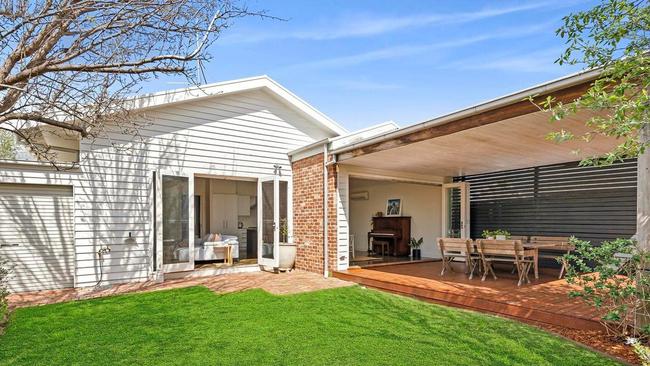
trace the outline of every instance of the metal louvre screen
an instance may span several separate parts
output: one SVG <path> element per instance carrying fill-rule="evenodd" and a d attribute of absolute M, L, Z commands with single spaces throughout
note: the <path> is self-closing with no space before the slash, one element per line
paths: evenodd
<path fill-rule="evenodd" d="M 636 159 L 606 167 L 579 167 L 577 162 L 468 176 L 454 178 L 454 181 L 470 181 L 470 229 L 472 238 L 479 238 L 484 229 L 504 229 L 515 235 L 566 236 L 574 235 L 580 239 L 589 240 L 594 244 L 619 237 L 628 238 L 636 232 Z"/>

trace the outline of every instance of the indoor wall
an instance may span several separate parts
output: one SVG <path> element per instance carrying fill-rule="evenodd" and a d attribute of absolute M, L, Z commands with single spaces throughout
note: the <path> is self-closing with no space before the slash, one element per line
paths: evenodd
<path fill-rule="evenodd" d="M 201 234 L 196 236 L 202 238 L 211 233 L 216 233 L 237 236 L 239 240 L 239 259 L 256 259 L 257 197 L 257 182 L 251 181 L 196 177 L 195 182 L 195 197 L 198 197 L 200 206 L 197 220 L 200 224 L 200 228 L 195 227 L 195 232 Z"/>
<path fill-rule="evenodd" d="M 421 248 L 423 257 L 440 258 L 439 251 L 435 241 L 441 232 L 441 187 L 436 185 L 409 183 L 363 179 L 350 177 L 350 199 L 349 203 L 350 211 L 350 233 L 355 237 L 356 251 L 367 251 L 367 234 L 371 229 L 371 221 L 374 214 L 380 211 L 385 215 L 387 200 L 391 198 L 402 198 L 402 216 L 411 216 L 411 236 L 417 238 L 423 237 L 424 242 Z M 354 198 L 355 194 L 362 193 L 364 197 L 367 191 L 367 198 Z"/>

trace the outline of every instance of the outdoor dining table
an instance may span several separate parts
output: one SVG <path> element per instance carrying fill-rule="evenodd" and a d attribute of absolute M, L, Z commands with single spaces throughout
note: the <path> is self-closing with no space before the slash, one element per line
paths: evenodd
<path fill-rule="evenodd" d="M 554 248 L 561 249 L 565 248 L 565 244 L 561 243 L 555 243 L 551 242 L 549 243 L 522 243 L 524 249 L 533 250 L 534 258 L 534 263 L 533 261 L 534 269 L 534 273 L 535 279 L 539 279 L 539 249 L 552 249 Z"/>
<path fill-rule="evenodd" d="M 533 257 L 534 275 L 535 279 L 539 279 L 539 253 L 540 249 L 554 249 L 552 248 L 562 249 L 565 247 L 565 243 L 556 243 L 552 242 L 544 243 L 530 243 L 522 242 L 523 250 L 533 250 Z M 473 244 L 475 250 L 478 251 L 477 245 L 475 240 Z"/>

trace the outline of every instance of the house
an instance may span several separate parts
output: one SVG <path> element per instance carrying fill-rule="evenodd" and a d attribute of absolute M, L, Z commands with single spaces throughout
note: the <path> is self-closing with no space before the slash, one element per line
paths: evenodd
<path fill-rule="evenodd" d="M 559 101 L 570 102 L 583 94 L 598 75 L 598 71 L 587 71 L 557 79 L 420 123 L 359 139 L 332 138 L 290 152 L 294 181 L 294 200 L 301 210 L 312 209 L 309 215 L 323 214 L 328 228 L 326 233 L 313 221 L 301 221 L 297 214 L 294 223 L 294 239 L 298 246 L 298 260 L 302 266 L 318 272 L 344 271 L 352 264 L 364 264 L 369 258 L 365 255 L 368 251 L 383 252 L 384 248 L 374 246 L 369 233 L 380 224 L 386 233 L 396 233 L 400 238 L 388 239 L 390 254 L 409 255 L 409 237 L 423 238 L 422 257 L 440 258 L 436 237 L 480 238 L 484 229 L 505 229 L 519 236 L 576 236 L 596 244 L 606 240 L 632 237 L 637 229 L 637 213 L 641 219 L 644 214 L 637 210 L 637 193 L 645 182 L 637 177 L 637 161 L 631 160 L 604 167 L 581 167 L 578 163 L 582 158 L 606 153 L 617 145 L 617 140 L 598 135 L 590 143 L 579 139 L 561 144 L 546 139 L 548 133 L 564 129 L 580 136 L 590 130 L 584 123 L 592 114 L 585 112 L 551 124 L 548 112 L 542 111 L 527 99 L 530 95 L 541 99 L 551 95 Z M 388 199 L 399 199 L 402 218 L 377 218 L 377 213 L 386 216 Z M 326 177 L 325 190 L 318 188 L 329 198 L 324 210 L 318 205 L 323 197 L 315 197 L 307 187 L 318 184 L 323 185 Z M 304 242 L 322 242 L 325 235 L 327 244 L 317 250 L 299 247 Z M 352 258 L 352 247 L 362 254 L 360 259 Z"/>
<path fill-rule="evenodd" d="M 61 161 L 72 164 L 70 169 L 55 170 L 47 164 L 31 161 L 3 161 L 0 173 L 0 257 L 8 259 L 12 272 L 8 288 L 14 292 L 88 286 L 146 280 L 162 274 L 196 269 L 193 256 L 188 249 L 213 232 L 236 238 L 237 244 L 232 254 L 238 265 L 231 268 L 217 268 L 206 273 L 258 270 L 258 252 L 261 264 L 275 262 L 257 251 L 257 229 L 274 218 L 263 215 L 261 194 L 267 196 L 270 184 L 272 201 L 274 184 L 282 190 L 284 217 L 291 227 L 290 204 L 291 168 L 287 152 L 317 141 L 345 134 L 345 129 L 268 77 L 256 77 L 143 96 L 133 101 L 133 108 L 144 125 L 138 138 L 127 137 L 117 132 L 108 134 L 107 138 L 90 142 L 44 129 L 43 135 L 55 148 Z"/>
<path fill-rule="evenodd" d="M 569 102 L 585 91 L 598 73 L 588 71 L 556 80 L 401 129 L 390 121 L 352 134 L 266 76 L 144 96 L 136 100 L 133 107 L 144 120 L 140 139 L 128 140 L 118 133 L 92 143 L 71 138 L 61 140 L 60 149 L 68 160 L 79 160 L 73 169 L 58 171 L 37 162 L 4 162 L 0 177 L 0 255 L 8 258 L 15 271 L 9 286 L 14 292 L 226 273 L 277 267 L 279 241 L 297 243 L 296 268 L 326 274 L 345 270 L 355 261 L 354 254 L 371 249 L 370 230 L 377 212 L 386 213 L 387 200 L 394 199 L 403 222 L 399 254 L 396 242 L 388 249 L 403 257 L 403 245 L 411 237 L 423 237 L 423 257 L 439 258 L 435 238 L 443 236 L 477 237 L 484 228 L 508 228 L 515 234 L 578 235 L 589 239 L 601 240 L 634 234 L 636 222 L 636 161 L 630 161 L 601 169 L 577 167 L 580 157 L 607 152 L 617 141 L 599 137 L 588 143 L 577 141 L 561 145 L 545 140 L 546 133 L 562 128 L 585 133 L 586 113 L 554 124 L 525 98 L 530 95 L 551 96 Z M 200 249 L 215 240 L 232 240 L 236 266 L 216 266 L 202 259 L 225 259 L 226 255 Z"/>

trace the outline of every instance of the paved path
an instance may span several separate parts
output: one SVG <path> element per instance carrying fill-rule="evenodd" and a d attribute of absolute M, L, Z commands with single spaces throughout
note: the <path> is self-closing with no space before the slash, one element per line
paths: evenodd
<path fill-rule="evenodd" d="M 306 292 L 354 285 L 353 283 L 334 278 L 325 278 L 321 275 L 309 272 L 297 271 L 284 273 L 277 274 L 266 272 L 260 272 L 233 274 L 226 274 L 208 277 L 170 280 L 163 282 L 142 282 L 114 285 L 107 289 L 81 288 L 23 293 L 10 295 L 8 299 L 10 308 L 56 303 L 84 299 L 127 293 L 153 291 L 202 285 L 218 293 L 225 293 L 257 288 L 279 295 Z"/>

